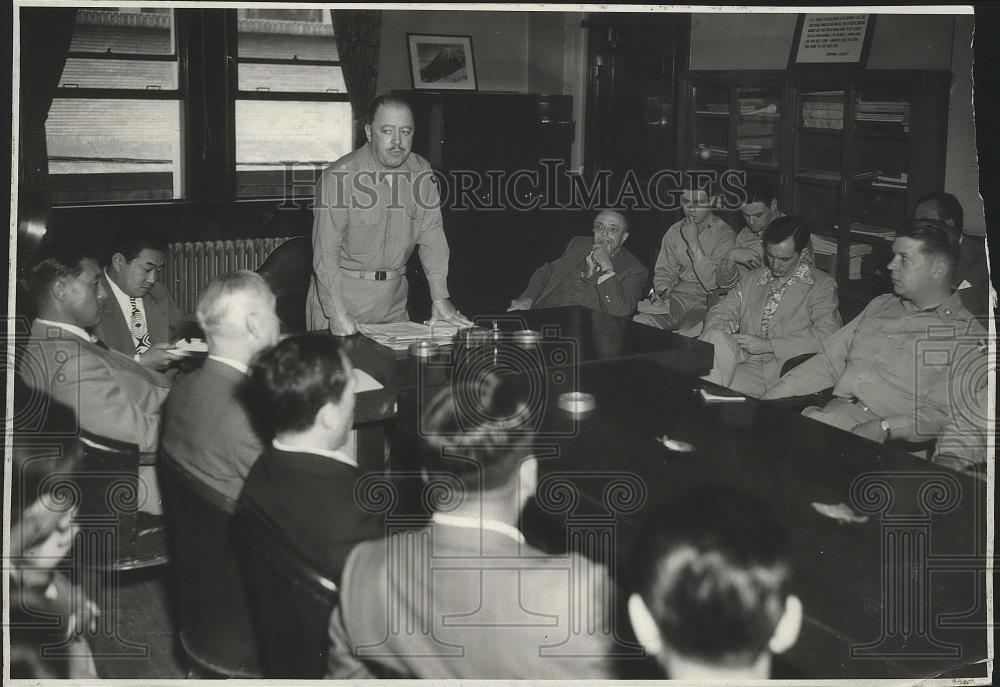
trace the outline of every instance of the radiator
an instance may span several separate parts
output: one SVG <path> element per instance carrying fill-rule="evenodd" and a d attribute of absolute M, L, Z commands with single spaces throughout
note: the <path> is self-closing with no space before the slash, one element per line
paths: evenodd
<path fill-rule="evenodd" d="M 169 256 L 164 267 L 164 282 L 175 303 L 186 312 L 194 313 L 198 298 L 202 290 L 212 279 L 220 274 L 241 269 L 256 270 L 274 248 L 284 242 L 289 237 L 173 243 L 169 245 Z"/>

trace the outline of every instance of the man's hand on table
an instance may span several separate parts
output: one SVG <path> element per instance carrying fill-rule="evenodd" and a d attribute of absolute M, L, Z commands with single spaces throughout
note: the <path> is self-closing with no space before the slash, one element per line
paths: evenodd
<path fill-rule="evenodd" d="M 520 298 L 512 300 L 506 312 L 524 310 L 530 310 L 533 304 L 533 299 L 529 298 Z"/>
<path fill-rule="evenodd" d="M 356 319 L 346 313 L 342 312 L 331 318 L 329 327 L 332 335 L 337 336 L 349 336 L 357 332 L 357 323 Z"/>
<path fill-rule="evenodd" d="M 887 437 L 887 433 L 882 427 L 880 418 L 857 424 L 851 431 L 857 435 L 880 443 L 884 443 Z"/>
<path fill-rule="evenodd" d="M 462 327 L 472 327 L 473 323 L 469 320 L 456 309 L 449 299 L 437 299 L 432 302 L 431 322 L 445 322 Z"/>

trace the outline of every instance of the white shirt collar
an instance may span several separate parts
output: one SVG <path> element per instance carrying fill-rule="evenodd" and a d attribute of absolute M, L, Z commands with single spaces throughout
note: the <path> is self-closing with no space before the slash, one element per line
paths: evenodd
<path fill-rule="evenodd" d="M 105 268 L 104 274 L 111 291 L 119 305 L 125 317 L 126 321 L 130 320 L 132 312 L 130 298 L 116 283 L 111 277 Z M 135 299 L 137 307 L 145 317 L 144 299 L 140 297 Z"/>
<path fill-rule="evenodd" d="M 245 375 L 249 375 L 249 368 L 247 364 L 225 357 L 214 354 L 209 354 L 208 358 L 231 367 L 239 371 Z"/>
<path fill-rule="evenodd" d="M 35 322 L 48 326 L 56 327 L 92 343 L 96 343 L 96 338 L 82 328 L 68 323 L 54 321 L 36 317 Z"/>
<path fill-rule="evenodd" d="M 308 453 L 330 458 L 354 467 L 358 467 L 357 461 L 341 451 L 318 448 L 307 448 L 291 446 L 281 442 L 276 438 L 272 440 L 272 446 L 276 449 L 287 452 L 298 453 Z"/>
<path fill-rule="evenodd" d="M 526 544 L 524 536 L 517 528 L 505 523 L 496 520 L 452 515 L 440 513 L 434 513 L 431 520 L 441 525 L 472 529 L 481 529 L 490 530 L 508 537 L 521 544 Z"/>

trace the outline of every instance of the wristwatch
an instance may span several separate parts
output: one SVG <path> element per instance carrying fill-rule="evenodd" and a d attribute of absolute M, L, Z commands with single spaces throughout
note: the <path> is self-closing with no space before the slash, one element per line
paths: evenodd
<path fill-rule="evenodd" d="M 882 419 L 880 422 L 880 427 L 885 434 L 887 440 L 890 436 L 890 425 L 887 419 Z"/>

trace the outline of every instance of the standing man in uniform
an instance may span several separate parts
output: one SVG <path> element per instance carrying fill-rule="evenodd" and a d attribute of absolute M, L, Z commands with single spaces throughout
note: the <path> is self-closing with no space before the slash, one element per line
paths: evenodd
<path fill-rule="evenodd" d="M 471 323 L 450 303 L 447 282 L 449 251 L 442 224 L 438 192 L 427 160 L 411 152 L 414 129 L 413 113 L 406 102 L 392 94 L 376 97 L 365 130 L 368 143 L 325 168 L 316 189 L 313 235 L 313 272 L 306 308 L 307 324 L 311 330 L 328 328 L 334 335 L 346 336 L 356 332 L 358 323 L 387 323 L 407 320 L 407 281 L 404 268 L 413 250 L 417 245 L 432 297 L 432 319 L 470 327 Z"/>

